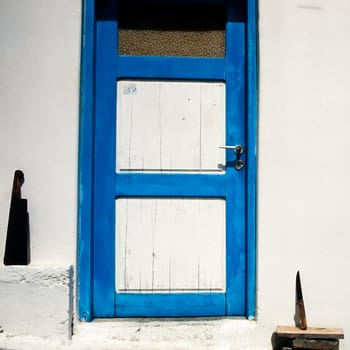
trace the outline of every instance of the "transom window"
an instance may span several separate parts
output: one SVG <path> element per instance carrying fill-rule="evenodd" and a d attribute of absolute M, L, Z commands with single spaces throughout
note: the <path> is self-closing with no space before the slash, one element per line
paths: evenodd
<path fill-rule="evenodd" d="M 200 57 L 225 57 L 225 9 L 223 4 L 210 4 L 204 5 L 196 4 L 145 2 L 125 0 L 120 2 L 118 9 L 118 22 L 119 26 L 118 35 L 118 54 L 123 55 L 150 56 L 177 56 Z"/>

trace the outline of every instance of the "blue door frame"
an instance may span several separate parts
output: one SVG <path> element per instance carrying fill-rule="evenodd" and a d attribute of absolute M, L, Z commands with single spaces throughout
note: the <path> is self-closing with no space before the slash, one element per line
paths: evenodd
<path fill-rule="evenodd" d="M 140 57 L 127 58 L 116 55 L 117 39 L 117 21 L 106 14 L 103 21 L 96 20 L 94 0 L 84 0 L 81 81 L 81 105 L 79 161 L 78 272 L 79 319 L 88 321 L 96 317 L 155 316 L 194 316 L 241 315 L 255 317 L 255 256 L 256 133 L 257 96 L 256 53 L 256 13 L 255 0 L 249 0 L 244 4 L 247 15 L 243 18 L 228 20 L 226 28 L 227 36 L 234 40 L 226 42 L 226 59 L 207 59 Z M 235 175 L 236 181 L 231 183 L 233 168 L 227 167 L 225 193 L 222 192 L 223 175 L 200 175 L 206 186 L 194 193 L 190 182 L 198 180 L 195 175 L 119 175 L 115 173 L 115 151 L 116 147 L 115 124 L 116 79 L 123 78 L 164 78 L 214 80 L 226 80 L 227 103 L 240 105 L 244 126 L 226 133 L 227 144 L 238 143 L 236 139 L 245 140 L 247 151 L 245 156 L 246 166 L 245 170 Z M 233 192 L 244 191 L 245 203 L 227 201 L 227 214 L 239 209 L 237 215 L 243 217 L 239 228 L 227 227 L 228 232 L 233 229 L 243 231 L 238 240 L 228 234 L 227 241 L 228 250 L 227 261 L 227 293 L 129 295 L 115 293 L 115 258 L 114 205 L 117 196 L 140 195 L 139 190 L 129 185 L 137 176 L 141 177 L 141 181 L 160 184 L 156 188 L 148 185 L 141 195 L 202 196 L 232 197 Z M 179 176 L 188 185 L 172 193 L 165 191 Z M 143 66 L 157 67 L 156 72 L 138 68 Z M 236 116 L 227 110 L 227 123 Z M 242 55 L 234 55 L 237 45 L 242 51 Z M 96 118 L 103 115 L 103 123 L 96 123 Z M 234 271 L 229 267 L 240 265 L 240 271 Z M 233 155 L 227 152 L 227 161 L 232 161 Z M 241 75 L 235 71 L 235 67 L 241 67 Z M 105 8 L 107 14 L 113 13 L 113 9 Z M 176 308 L 164 308 L 164 305 L 175 305 Z M 231 226 L 237 224 L 232 220 L 228 220 Z M 239 130 L 245 130 L 241 136 Z"/>

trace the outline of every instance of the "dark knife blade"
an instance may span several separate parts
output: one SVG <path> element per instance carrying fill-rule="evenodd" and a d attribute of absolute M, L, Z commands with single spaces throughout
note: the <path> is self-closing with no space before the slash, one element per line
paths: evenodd
<path fill-rule="evenodd" d="M 299 271 L 297 271 L 296 280 L 296 291 L 297 301 L 303 301 L 302 288 L 301 286 L 300 275 Z"/>
<path fill-rule="evenodd" d="M 305 310 L 303 297 L 299 271 L 297 271 L 296 280 L 296 303 L 298 314 L 298 327 L 303 330 L 307 329 L 307 323 Z"/>

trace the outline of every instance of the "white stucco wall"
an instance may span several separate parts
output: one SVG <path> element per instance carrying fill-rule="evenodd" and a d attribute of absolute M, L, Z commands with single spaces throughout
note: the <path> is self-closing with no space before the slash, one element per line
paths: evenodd
<path fill-rule="evenodd" d="M 258 320 L 266 328 L 276 324 L 291 324 L 294 307 L 294 280 L 296 270 L 301 270 L 309 326 L 344 327 L 346 339 L 350 332 L 350 282 L 348 276 L 350 236 L 350 186 L 349 177 L 350 173 L 349 154 L 350 106 L 349 102 L 350 86 L 350 47 L 348 43 L 350 35 L 350 2 L 346 0 L 327 1 L 323 0 L 260 0 L 260 105 L 259 124 L 258 223 Z M 345 339 L 344 348 L 350 348 L 350 342 Z"/>
<path fill-rule="evenodd" d="M 350 59 L 350 2 L 346 0 L 261 0 L 259 4 L 260 68 L 259 109 L 258 231 L 257 322 L 248 324 L 239 320 L 234 333 L 234 320 L 218 321 L 207 328 L 229 349 L 230 337 L 235 340 L 238 348 L 269 348 L 271 335 L 277 324 L 293 324 L 295 272 L 301 270 L 306 309 L 310 326 L 341 327 L 345 329 L 345 339 L 342 343 L 342 349 L 350 349 L 350 342 L 346 339 L 350 332 L 350 284 L 348 273 L 350 237 L 348 233 L 350 225 L 350 165 L 348 161 L 350 118 L 350 70 L 348 66 Z M 78 115 L 81 0 L 0 0 L 0 194 L 0 257 L 2 262 L 5 241 L 13 173 L 18 168 L 24 171 L 26 179 L 23 189 L 23 197 L 28 199 L 31 231 L 32 260 L 33 264 L 74 264 L 76 257 L 76 222 Z M 150 333 L 155 341 L 163 331 L 158 325 Z M 118 330 L 118 322 L 108 326 Z M 90 324 L 87 328 L 90 335 L 92 331 Z M 115 330 L 107 334 L 120 334 Z"/>
<path fill-rule="evenodd" d="M 73 313 L 72 304 L 72 278 L 73 276 L 71 267 L 37 265 L 31 266 L 9 266 L 5 268 L 0 268 L 0 332 L 7 334 L 28 335 L 61 339 L 69 339 L 72 334 Z M 0 348 L 2 348 L 2 339 L 0 339 Z"/>
<path fill-rule="evenodd" d="M 76 250 L 77 149 L 78 139 L 78 107 L 80 56 L 81 0 L 33 0 L 29 1 L 13 0 L 0 0 L 0 138 L 0 259 L 2 264 L 8 218 L 11 190 L 14 170 L 23 169 L 26 181 L 23 186 L 22 196 L 28 199 L 28 207 L 30 218 L 32 263 L 74 263 Z"/>

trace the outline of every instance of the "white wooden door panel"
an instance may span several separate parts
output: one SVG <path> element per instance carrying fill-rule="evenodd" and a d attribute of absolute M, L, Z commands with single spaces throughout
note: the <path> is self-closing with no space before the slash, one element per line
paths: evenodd
<path fill-rule="evenodd" d="M 221 171 L 225 162 L 225 152 L 219 151 L 219 146 L 225 144 L 225 84 L 216 82 L 177 82 L 155 81 L 129 81 L 121 80 L 117 84 L 117 171 Z"/>
<path fill-rule="evenodd" d="M 117 234 L 116 247 L 117 254 L 116 261 L 117 270 L 116 275 L 117 291 L 132 292 L 160 292 L 225 291 L 225 199 L 158 198 L 121 198 L 116 200 L 116 230 Z"/>

